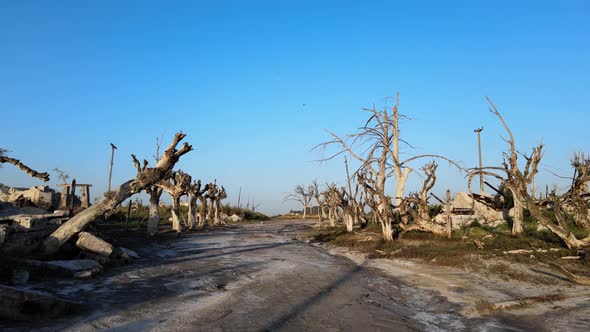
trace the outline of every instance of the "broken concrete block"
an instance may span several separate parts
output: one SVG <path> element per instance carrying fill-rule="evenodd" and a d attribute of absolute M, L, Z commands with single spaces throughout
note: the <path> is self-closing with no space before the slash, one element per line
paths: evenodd
<path fill-rule="evenodd" d="M 109 243 L 89 233 L 85 232 L 80 232 L 78 236 L 78 240 L 75 244 L 82 249 L 108 257 L 110 257 L 115 251 L 115 247 Z"/>
<path fill-rule="evenodd" d="M 43 318 L 54 318 L 66 314 L 78 311 L 82 308 L 81 304 L 59 298 L 48 294 L 0 285 L 0 319 L 15 320 L 27 320 Z"/>
<path fill-rule="evenodd" d="M 134 251 L 123 247 L 119 247 L 122 253 L 123 254 L 131 258 L 136 259 L 140 259 L 141 257 Z"/>
<path fill-rule="evenodd" d="M 243 219 L 239 216 L 235 214 L 234 214 L 228 218 L 230 219 L 229 220 L 233 222 L 238 222 L 242 220 Z"/>

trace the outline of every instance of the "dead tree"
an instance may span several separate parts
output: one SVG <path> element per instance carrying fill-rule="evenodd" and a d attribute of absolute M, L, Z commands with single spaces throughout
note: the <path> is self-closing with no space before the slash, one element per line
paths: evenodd
<path fill-rule="evenodd" d="M 438 166 L 434 161 L 429 163 L 428 163 L 421 169 L 425 176 L 422 187 L 419 193 L 408 196 L 403 199 L 399 209 L 402 216 L 400 226 L 403 230 L 400 235 L 400 236 L 409 231 L 416 230 L 426 232 L 430 232 L 437 235 L 443 235 L 447 234 L 447 229 L 442 225 L 436 224 L 429 215 L 428 206 L 428 193 L 434 186 L 436 182 L 436 170 Z"/>
<path fill-rule="evenodd" d="M 286 195 L 283 201 L 290 201 L 288 200 L 296 201 L 302 204 L 303 208 L 303 212 L 302 219 L 305 219 L 307 216 L 307 211 L 312 198 L 314 197 L 313 189 L 312 185 L 306 188 L 302 185 L 298 185 L 294 188 L 293 193 Z"/>
<path fill-rule="evenodd" d="M 70 177 L 71 176 L 64 171 L 58 168 L 54 168 L 53 170 L 57 175 L 60 180 L 63 181 L 63 184 L 67 184 Z"/>
<path fill-rule="evenodd" d="M 189 191 L 188 189 L 189 205 L 187 223 L 188 230 L 191 230 L 195 228 L 197 224 L 201 224 L 201 220 L 203 219 L 202 213 L 204 213 L 206 203 L 202 205 L 201 212 L 198 212 L 197 204 L 197 200 L 201 200 L 201 203 L 203 203 L 203 194 L 208 191 L 208 185 L 201 189 L 201 180 L 199 180 L 194 182 L 194 184 L 190 186 Z"/>
<path fill-rule="evenodd" d="M 472 169 L 469 174 L 469 191 L 471 192 L 470 185 L 472 178 L 477 175 L 491 176 L 496 178 L 512 193 L 514 201 L 514 213 L 512 231 L 512 235 L 519 236 L 523 231 L 525 196 L 529 196 L 528 189 L 529 185 L 534 182 L 534 179 L 538 171 L 537 167 L 542 157 L 542 144 L 534 148 L 530 156 L 522 155 L 526 161 L 525 168 L 521 171 L 518 161 L 519 152 L 517 151 L 514 136 L 512 132 L 500 113 L 490 99 L 486 97 L 490 105 L 489 111 L 498 117 L 510 137 L 506 141 L 509 147 L 509 151 L 504 153 L 503 158 L 504 159 L 501 167 L 490 166 L 481 168 Z M 525 191 L 523 192 L 521 187 L 524 187 Z M 501 173 L 505 174 L 502 177 Z"/>
<path fill-rule="evenodd" d="M 335 184 L 331 183 L 332 184 L 326 184 L 326 188 L 321 194 L 326 205 L 328 210 L 328 218 L 330 223 L 330 227 L 335 227 L 335 222 L 337 218 L 338 202 L 338 190 Z"/>
<path fill-rule="evenodd" d="M 208 191 L 205 197 L 209 202 L 205 204 L 207 204 L 207 211 L 205 221 L 205 227 L 210 221 L 213 225 L 217 224 L 215 220 L 213 220 L 215 207 L 215 202 L 217 191 L 217 189 L 216 180 L 213 182 L 208 184 Z"/>
<path fill-rule="evenodd" d="M 32 177 L 38 178 L 46 182 L 50 180 L 49 174 L 46 172 L 40 173 L 23 164 L 20 160 L 16 159 L 6 156 L 9 151 L 5 149 L 0 148 L 0 168 L 4 163 L 8 163 L 13 165 L 27 174 Z"/>
<path fill-rule="evenodd" d="M 172 229 L 178 232 L 182 232 L 185 223 L 180 212 L 180 200 L 182 196 L 186 195 L 190 188 L 191 182 L 192 180 L 190 175 L 179 170 L 180 171 L 172 172 L 170 177 L 159 181 L 156 185 L 168 193 L 172 198 L 172 207 L 171 211 L 172 215 Z"/>
<path fill-rule="evenodd" d="M 570 189 L 561 195 L 557 195 L 555 192 L 550 195 L 551 202 L 557 223 L 555 222 L 545 214 L 533 198 L 528 195 L 523 195 L 528 209 L 531 213 L 540 223 L 562 239 L 570 249 L 586 248 L 590 247 L 590 228 L 587 223 L 588 213 L 589 213 L 588 204 L 581 196 L 585 189 L 585 185 L 590 179 L 590 159 L 586 158 L 583 153 L 575 154 L 571 161 L 572 166 L 575 170 Z M 574 221 L 589 234 L 579 240 L 572 231 L 570 210 L 574 215 Z"/>
<path fill-rule="evenodd" d="M 160 218 L 160 213 L 159 208 L 160 202 L 160 198 L 163 192 L 162 188 L 156 185 L 152 185 L 145 189 L 149 196 L 149 200 L 150 204 L 149 209 L 149 213 L 147 229 L 150 236 L 156 235 L 158 231 L 158 226 Z M 153 157 L 156 163 L 160 160 L 160 149 L 163 139 L 163 133 L 160 138 L 156 138 L 156 149 L 155 153 Z"/>
<path fill-rule="evenodd" d="M 220 190 L 218 187 L 215 197 L 215 211 L 214 215 L 215 223 L 218 224 L 226 224 L 222 217 L 221 216 L 222 211 L 221 210 L 221 202 L 222 200 L 227 198 L 227 193 L 224 187 L 222 185 Z"/>
<path fill-rule="evenodd" d="M 210 214 L 206 211 L 208 211 L 207 200 L 210 184 L 206 184 L 205 186 L 200 193 L 197 198 L 201 204 L 201 208 L 199 210 L 198 219 L 198 223 L 200 227 L 205 228 L 207 227 L 208 221 L 207 216 Z"/>
<path fill-rule="evenodd" d="M 569 204 L 575 213 L 574 220 L 578 226 L 586 230 L 590 230 L 590 223 L 588 211 L 588 202 L 584 195 L 588 193 L 588 181 L 590 180 L 587 176 L 590 172 L 590 158 L 585 156 L 584 152 L 575 153 L 571 161 L 571 165 L 574 169 L 574 176 L 572 180 L 572 184 L 567 196 L 569 199 Z"/>
<path fill-rule="evenodd" d="M 161 158 L 153 168 L 147 168 L 148 163 L 145 159 L 141 167 L 137 158 L 133 156 L 134 163 L 138 170 L 136 177 L 124 183 L 114 190 L 105 194 L 103 198 L 89 208 L 79 213 L 62 225 L 46 239 L 43 245 L 43 254 L 48 255 L 56 253 L 62 244 L 81 231 L 89 224 L 105 213 L 115 208 L 128 198 L 133 195 L 140 192 L 146 188 L 155 184 L 164 178 L 168 176 L 170 172 L 181 156 L 192 150 L 192 146 L 185 142 L 179 150 L 175 148 L 186 135 L 180 131 L 174 137 L 171 143 L 164 152 Z"/>
<path fill-rule="evenodd" d="M 317 179 L 314 179 L 312 182 L 311 186 L 310 186 L 313 197 L 316 201 L 318 205 L 318 227 L 322 225 L 322 216 L 324 205 L 322 199 L 322 193 L 320 190 L 319 185 Z"/>
<path fill-rule="evenodd" d="M 160 219 L 160 215 L 159 208 L 160 198 L 163 192 L 163 188 L 156 186 L 152 186 L 145 189 L 149 196 L 150 207 L 149 205 L 149 214 L 147 227 L 149 236 L 153 236 L 157 234 L 159 221 Z"/>
<path fill-rule="evenodd" d="M 341 149 L 336 153 L 322 160 L 326 161 L 345 153 L 358 160 L 362 164 L 356 173 L 367 173 L 366 181 L 371 179 L 371 184 L 367 182 L 360 184 L 373 194 L 377 204 L 377 210 L 372 211 L 381 223 L 384 241 L 393 241 L 392 223 L 394 222 L 392 209 L 397 209 L 400 205 L 403 198 L 406 182 L 413 169 L 408 165 L 413 161 L 423 158 L 438 158 L 443 159 L 460 168 L 456 163 L 443 156 L 430 154 L 417 155 L 404 159 L 400 159 L 400 143 L 412 147 L 400 137 L 399 123 L 401 119 L 407 118 L 399 113 L 399 92 L 392 109 L 385 107 L 382 111 L 378 111 L 374 108 L 365 110 L 371 113 L 366 123 L 357 133 L 347 135 L 344 139 L 328 130 L 333 139 L 316 146 L 324 149 L 331 145 L 338 145 Z M 395 195 L 393 200 L 385 194 L 386 180 L 393 176 L 395 180 Z M 355 152 L 356 148 L 364 150 L 362 154 Z"/>
<path fill-rule="evenodd" d="M 339 200 L 338 204 L 342 211 L 343 220 L 345 224 L 347 232 L 353 232 L 354 222 L 355 206 L 352 198 L 348 192 L 345 188 L 341 188 L 338 192 L 338 200 Z"/>

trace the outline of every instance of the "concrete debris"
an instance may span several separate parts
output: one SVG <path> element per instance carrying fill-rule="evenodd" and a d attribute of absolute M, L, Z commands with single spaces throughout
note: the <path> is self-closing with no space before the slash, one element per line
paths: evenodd
<path fill-rule="evenodd" d="M 15 320 L 19 320 L 23 321 L 44 318 L 54 318 L 68 313 L 72 313 L 81 309 L 81 304 L 65 300 L 48 294 L 1 285 L 0 286 L 0 319 Z"/>
<path fill-rule="evenodd" d="M 80 232 L 76 244 L 79 248 L 107 257 L 111 257 L 116 252 L 115 247 L 111 244 L 87 232 Z"/>
<path fill-rule="evenodd" d="M 0 187 L 0 201 L 13 203 L 18 206 L 26 206 L 31 204 L 35 207 L 46 209 L 59 207 L 60 194 L 55 192 L 54 190 L 45 185 L 40 186 L 36 186 L 29 188 L 16 188 L 4 186 Z"/>
<path fill-rule="evenodd" d="M 134 251 L 123 247 L 119 247 L 120 251 L 121 249 L 122 254 L 127 256 L 130 258 L 136 259 L 140 259 L 141 257 Z"/>
<path fill-rule="evenodd" d="M 233 222 L 237 222 L 242 221 L 242 218 L 236 214 L 234 214 L 229 217 L 229 220 Z"/>

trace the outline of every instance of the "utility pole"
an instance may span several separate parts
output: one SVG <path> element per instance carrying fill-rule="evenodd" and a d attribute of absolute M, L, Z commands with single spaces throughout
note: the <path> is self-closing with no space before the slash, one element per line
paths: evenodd
<path fill-rule="evenodd" d="M 241 186 L 240 185 L 239 191 L 237 203 L 237 207 L 240 208 L 241 191 Z"/>
<path fill-rule="evenodd" d="M 483 131 L 483 127 L 476 129 L 473 131 L 476 132 L 478 137 L 478 142 L 479 160 L 480 180 L 480 195 L 484 195 L 484 184 L 483 175 L 482 170 L 483 172 L 482 152 L 481 143 L 481 132 Z"/>
<path fill-rule="evenodd" d="M 111 190 L 111 184 L 112 170 L 114 162 L 114 151 L 118 148 L 112 143 L 110 143 L 112 149 L 111 154 L 110 166 L 109 170 L 108 185 L 108 192 L 112 191 Z"/>

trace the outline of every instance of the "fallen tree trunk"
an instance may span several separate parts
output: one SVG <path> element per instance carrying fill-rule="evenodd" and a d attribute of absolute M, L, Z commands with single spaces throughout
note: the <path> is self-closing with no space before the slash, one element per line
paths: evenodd
<path fill-rule="evenodd" d="M 0 155 L 0 164 L 7 163 L 11 164 L 13 165 L 27 174 L 32 177 L 35 177 L 40 179 L 46 182 L 50 180 L 49 174 L 46 172 L 41 173 L 34 170 L 25 165 L 19 160 L 5 156 L 1 154 Z M 0 151 L 5 151 L 1 149 L 0 149 Z"/>
<path fill-rule="evenodd" d="M 81 231 L 89 224 L 105 213 L 115 208 L 128 198 L 133 195 L 156 183 L 167 176 L 181 156 L 192 150 L 192 146 L 185 142 L 181 149 L 176 150 L 176 146 L 186 135 L 179 131 L 174 137 L 173 141 L 165 151 L 163 155 L 154 168 L 147 168 L 147 161 L 143 160 L 143 167 L 141 167 L 136 157 L 132 155 L 134 163 L 138 171 L 137 177 L 124 183 L 113 191 L 105 193 L 103 199 L 89 208 L 79 213 L 61 226 L 45 240 L 42 251 L 44 255 L 48 256 L 56 253 L 64 242 L 68 241 L 73 236 Z"/>
<path fill-rule="evenodd" d="M 564 268 L 554 263 L 549 263 L 549 266 L 558 271 L 565 276 L 574 283 L 582 285 L 590 285 L 590 278 L 577 276 Z"/>

